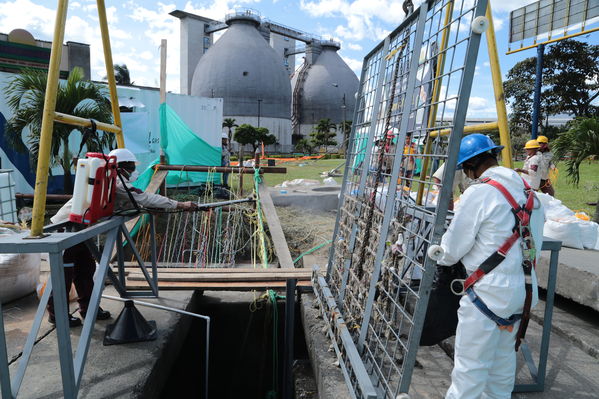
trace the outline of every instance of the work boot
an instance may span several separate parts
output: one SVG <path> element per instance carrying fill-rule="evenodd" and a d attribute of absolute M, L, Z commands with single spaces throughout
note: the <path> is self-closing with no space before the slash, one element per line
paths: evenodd
<path fill-rule="evenodd" d="M 98 309 L 96 320 L 106 320 L 110 318 L 111 317 L 111 313 L 108 311 L 103 310 L 100 306 Z M 84 320 L 86 316 L 86 312 L 80 311 L 81 316 L 82 316 Z"/>
<path fill-rule="evenodd" d="M 69 315 L 68 322 L 69 320 L 69 327 L 77 327 L 82 325 L 82 320 L 74 316 Z M 53 314 L 49 314 L 48 320 L 51 324 L 55 325 L 56 324 L 55 317 Z"/>

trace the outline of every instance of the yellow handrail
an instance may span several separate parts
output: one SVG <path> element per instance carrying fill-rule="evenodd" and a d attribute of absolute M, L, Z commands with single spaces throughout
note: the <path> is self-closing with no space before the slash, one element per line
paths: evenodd
<path fill-rule="evenodd" d="M 54 120 L 57 122 L 78 126 L 85 127 L 90 127 L 91 123 L 89 119 L 79 117 L 58 112 L 55 112 Z M 111 124 L 95 121 L 96 126 L 98 130 L 100 130 L 117 134 L 122 133 L 121 127 Z"/>
<path fill-rule="evenodd" d="M 487 132 L 498 130 L 499 126 L 498 122 L 488 122 L 488 123 L 469 125 L 465 126 L 463 130 L 463 134 L 467 134 Z M 430 132 L 429 137 L 445 136 L 450 134 L 453 128 L 446 128 L 444 129 L 437 130 Z"/>

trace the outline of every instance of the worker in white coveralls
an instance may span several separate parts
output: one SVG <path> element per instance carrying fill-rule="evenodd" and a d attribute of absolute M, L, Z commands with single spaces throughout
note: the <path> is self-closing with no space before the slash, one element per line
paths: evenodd
<path fill-rule="evenodd" d="M 462 139 L 458 162 L 469 179 L 477 179 L 476 183 L 467 188 L 460 200 L 450 226 L 442 238 L 441 245 L 444 252 L 437 264 L 448 267 L 461 261 L 470 276 L 464 283 L 466 294 L 460 301 L 455 346 L 454 368 L 452 372 L 452 383 L 446 395 L 446 399 L 510 398 L 514 385 L 516 365 L 516 336 L 526 299 L 529 308 L 538 302 L 537 284 L 534 267 L 524 268 L 525 260 L 537 257 L 541 247 L 544 215 L 540 202 L 531 191 L 525 192 L 525 182 L 515 171 L 498 165 L 497 155 L 503 147 L 495 144 L 489 137 L 481 134 L 473 134 Z M 515 232 L 519 223 L 513 212 L 513 208 L 503 190 L 512 196 L 513 202 L 523 207 L 528 203 L 534 204 L 527 207 L 530 223 L 526 243 L 532 242 L 538 250 L 537 254 L 525 251 L 521 245 L 524 241 Z M 499 258 L 493 269 L 486 273 L 478 274 L 488 260 Z M 476 284 L 466 289 L 471 278 Z M 509 248 L 500 256 L 503 247 Z"/>
<path fill-rule="evenodd" d="M 549 139 L 545 136 L 541 135 L 537 137 L 537 141 L 540 147 L 539 152 L 541 153 L 541 157 L 542 163 L 539 171 L 540 179 L 540 191 L 555 197 L 555 191 L 552 183 L 549 176 L 551 170 L 556 168 L 553 162 L 553 154 L 549 147 Z"/>
<path fill-rule="evenodd" d="M 135 208 L 130 199 L 130 195 L 138 205 L 146 208 L 196 210 L 198 205 L 190 201 L 179 202 L 157 194 L 144 192 L 130 185 L 138 176 L 136 166 L 138 162 L 134 154 L 126 149 L 117 149 L 110 152 L 110 156 L 114 155 L 117 159 L 119 173 L 123 176 L 126 186 L 117 178 L 115 205 L 114 208 L 115 212 Z M 96 267 L 95 260 L 85 243 L 80 243 L 65 250 L 63 256 L 64 271 L 67 296 L 67 304 L 70 287 L 74 283 L 78 296 L 79 312 L 85 319 L 94 284 L 93 277 Z M 72 200 L 69 200 L 50 220 L 55 224 L 68 220 L 72 206 Z M 54 304 L 51 296 L 48 304 L 49 322 L 55 324 Z M 69 315 L 69 323 L 70 327 L 80 326 L 83 322 L 77 317 Z M 101 320 L 107 319 L 111 316 L 109 312 L 99 308 L 96 319 Z"/>
<path fill-rule="evenodd" d="M 521 173 L 523 177 L 532 188 L 535 191 L 540 189 L 541 176 L 543 161 L 542 154 L 539 152 L 540 146 L 537 140 L 528 140 L 524 147 L 527 155 L 522 168 L 516 168 L 515 171 Z"/>

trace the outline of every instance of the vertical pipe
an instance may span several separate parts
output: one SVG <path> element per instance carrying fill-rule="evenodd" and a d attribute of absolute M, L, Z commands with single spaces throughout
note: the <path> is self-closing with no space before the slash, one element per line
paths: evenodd
<path fill-rule="evenodd" d="M 8 361 L 6 342 L 5 334 L 4 330 L 4 326 L 1 302 L 0 305 L 0 397 L 3 399 L 12 399 L 13 397 L 11 387 L 9 368 Z"/>
<path fill-rule="evenodd" d="M 497 47 L 490 1 L 487 6 L 486 15 L 489 24 L 486 35 L 489 59 L 493 85 L 499 132 L 500 138 L 500 143 L 505 146 L 502 152 L 502 162 L 504 167 L 513 168 L 511 139 L 509 130 L 503 85 Z"/>
<path fill-rule="evenodd" d="M 41 237 L 43 233 L 47 188 L 49 172 L 50 154 L 52 139 L 55 109 L 56 105 L 56 97 L 59 81 L 60 66 L 68 4 L 68 0 L 59 0 L 58 2 L 50 60 L 48 71 L 40 138 L 36 174 L 36 181 L 34 191 L 34 199 L 31 230 L 30 237 Z"/>
<path fill-rule="evenodd" d="M 97 6 L 103 46 L 107 77 L 109 87 L 111 103 L 113 115 L 113 123 L 121 129 L 120 133 L 116 133 L 118 148 L 124 148 L 125 146 L 124 138 L 122 130 L 122 125 L 119 107 L 118 96 L 116 88 L 116 83 L 114 73 L 114 69 L 107 20 L 105 5 L 104 0 L 97 0 Z"/>
<path fill-rule="evenodd" d="M 64 276 L 64 267 L 62 259 L 62 252 L 54 252 L 50 254 L 50 277 L 52 286 L 58 347 L 64 398 L 69 399 L 77 399 L 77 391 L 70 336 L 68 304 Z"/>
<path fill-rule="evenodd" d="M 166 102 L 166 67 L 167 45 L 167 40 L 162 38 L 160 49 L 160 102 L 161 104 Z"/>
<path fill-rule="evenodd" d="M 293 398 L 293 375 L 292 371 L 294 358 L 294 338 L 295 316 L 295 294 L 297 279 L 288 279 L 286 285 L 285 319 L 284 354 L 283 386 L 284 392 L 284 398 Z"/>
<path fill-rule="evenodd" d="M 541 44 L 537 46 L 537 55 L 536 66 L 535 85 L 533 103 L 532 127 L 531 138 L 535 140 L 538 136 L 538 132 L 539 118 L 541 95 L 543 62 L 545 44 Z"/>
<path fill-rule="evenodd" d="M 446 51 L 448 43 L 450 30 L 450 24 L 453 13 L 454 2 L 452 1 L 447 3 L 445 13 L 443 33 L 442 32 L 441 43 L 439 50 L 432 95 L 431 98 L 431 109 L 428 120 L 427 127 L 430 129 L 435 127 L 438 108 L 438 103 L 440 95 L 442 79 L 439 77 L 443 74 L 444 68 Z M 429 157 L 424 157 L 423 164 L 422 163 L 420 182 L 418 189 L 416 200 L 417 204 L 421 205 L 425 186 L 426 172 L 428 170 L 429 162 Z M 423 153 L 428 154 L 431 152 L 432 142 L 430 134 L 426 141 Z"/>

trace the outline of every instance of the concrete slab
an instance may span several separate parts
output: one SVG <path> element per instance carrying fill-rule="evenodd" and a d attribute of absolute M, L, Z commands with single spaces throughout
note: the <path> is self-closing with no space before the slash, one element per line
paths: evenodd
<path fill-rule="evenodd" d="M 319 399 L 347 399 L 351 398 L 342 372 L 339 366 L 336 365 L 337 359 L 334 351 L 329 349 L 331 346 L 331 342 L 324 332 L 325 324 L 320 315 L 316 301 L 312 294 L 302 295 L 302 301 L 300 310 L 306 339 L 306 343 L 318 389 L 318 395 Z"/>
<path fill-rule="evenodd" d="M 185 324 L 189 318 L 182 318 L 177 314 L 155 309 L 137 307 L 147 320 L 156 320 L 159 333 L 156 341 L 104 347 L 102 344 L 105 327 L 113 321 L 123 307 L 121 302 L 103 300 L 101 306 L 113 314 L 112 320 L 97 322 L 92 336 L 87 363 L 85 367 L 79 396 L 87 398 L 122 398 L 126 397 L 153 398 L 158 397 L 166 375 L 165 371 L 169 370 L 179 351 L 179 347 L 187 330 Z M 57 350 L 56 332 L 53 330 L 35 345 L 18 398 L 62 398 L 62 385 Z M 192 299 L 193 292 L 167 292 L 159 299 L 147 299 L 147 301 L 186 310 Z M 8 321 L 6 331 L 22 331 L 23 320 Z M 71 329 L 73 347 L 78 341 L 81 327 Z M 106 288 L 105 293 L 118 296 L 111 286 Z M 11 373 L 15 372 L 19 362 L 14 362 L 10 367 Z M 12 348 L 19 348 L 16 344 Z"/>
<path fill-rule="evenodd" d="M 286 188 L 269 188 L 273 202 L 276 206 L 280 206 L 284 207 L 291 206 L 316 211 L 324 212 L 337 209 L 339 200 L 340 186 L 307 186 L 309 187 Z"/>
<path fill-rule="evenodd" d="M 562 248 L 560 252 L 558 270 L 556 293 L 564 297 L 571 299 L 580 304 L 587 306 L 599 311 L 599 251 L 587 250 L 580 250 L 568 248 Z M 539 286 L 546 289 L 547 276 L 549 268 L 549 252 L 543 251 L 541 260 L 537 266 L 537 274 L 539 278 Z"/>

